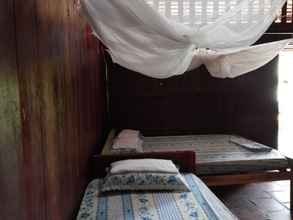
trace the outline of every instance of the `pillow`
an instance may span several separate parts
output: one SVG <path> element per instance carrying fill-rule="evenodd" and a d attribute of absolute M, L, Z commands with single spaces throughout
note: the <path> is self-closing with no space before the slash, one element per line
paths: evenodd
<path fill-rule="evenodd" d="M 129 159 L 127 160 L 123 160 L 112 163 L 111 166 L 110 173 L 113 174 L 119 174 L 129 172 L 153 172 L 168 173 L 177 174 L 180 172 L 179 171 L 171 160 L 157 159 Z"/>
<path fill-rule="evenodd" d="M 106 176 L 103 183 L 101 188 L 101 192 L 116 191 L 137 191 L 142 190 L 146 191 L 153 190 L 176 191 L 190 191 L 187 184 L 185 180 L 181 174 L 159 173 L 126 173 L 122 174 L 118 174 L 110 175 Z"/>

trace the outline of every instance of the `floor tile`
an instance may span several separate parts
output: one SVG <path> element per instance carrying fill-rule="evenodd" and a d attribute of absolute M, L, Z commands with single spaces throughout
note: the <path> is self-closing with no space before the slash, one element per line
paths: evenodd
<path fill-rule="evenodd" d="M 290 202 L 290 195 L 288 191 L 278 191 L 269 193 L 270 194 L 277 200 L 282 203 Z"/>
<path fill-rule="evenodd" d="M 285 208 L 282 204 L 275 200 L 271 198 L 269 199 L 265 198 L 263 199 L 251 198 L 249 201 L 254 204 L 261 210 L 265 212 L 270 212 L 281 211 L 285 209 Z"/>
<path fill-rule="evenodd" d="M 211 188 L 215 193 L 226 205 L 240 220 L 287 220 L 291 219 L 290 214 L 290 186 L 289 181 L 276 181 L 274 182 L 256 183 L 244 185 L 226 186 L 217 187 Z"/>

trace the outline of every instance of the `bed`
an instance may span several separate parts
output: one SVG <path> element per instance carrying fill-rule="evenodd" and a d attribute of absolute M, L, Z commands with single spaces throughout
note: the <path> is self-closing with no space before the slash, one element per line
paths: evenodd
<path fill-rule="evenodd" d="M 194 169 L 197 175 L 209 186 L 236 184 L 241 184 L 264 181 L 285 180 L 290 180 L 292 175 L 291 172 L 292 160 L 282 155 L 281 153 L 274 149 L 268 152 L 253 152 L 244 148 L 230 140 L 238 139 L 242 142 L 256 143 L 252 141 L 235 135 L 185 135 L 183 136 L 161 136 L 143 137 L 143 149 L 144 153 L 157 152 L 169 152 L 183 150 L 190 150 L 196 152 L 196 164 L 194 165 Z M 111 148 L 116 133 L 113 129 L 109 134 L 109 135 L 101 155 L 112 155 Z"/>
<path fill-rule="evenodd" d="M 201 180 L 192 173 L 194 169 L 189 165 L 195 162 L 195 154 L 191 151 L 184 151 L 175 153 L 152 153 L 146 154 L 145 158 L 166 158 L 170 159 L 179 166 L 184 173 L 184 177 L 191 191 L 187 192 L 146 191 L 119 192 L 101 193 L 100 190 L 102 180 L 99 176 L 104 175 L 104 168 L 108 166 L 111 162 L 122 159 L 132 158 L 136 158 L 136 155 L 105 156 L 98 155 L 94 157 L 95 167 L 99 167 L 95 173 L 95 178 L 89 183 L 84 195 L 77 218 L 77 220 L 90 219 L 109 220 L 113 219 L 118 220 L 135 220 L 139 219 L 144 220 L 153 220 L 162 219 L 166 220 L 195 219 L 223 219 L 228 220 L 237 219 L 226 207 L 205 185 Z"/>

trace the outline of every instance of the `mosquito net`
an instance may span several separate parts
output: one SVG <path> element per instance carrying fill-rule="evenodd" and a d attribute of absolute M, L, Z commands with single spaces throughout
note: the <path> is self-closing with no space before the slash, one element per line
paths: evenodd
<path fill-rule="evenodd" d="M 287 0 L 122 0 L 82 0 L 82 8 L 90 22 L 95 34 L 106 46 L 113 61 L 125 67 L 151 77 L 158 78 L 165 78 L 180 74 L 204 64 L 213 76 L 222 78 L 238 76 L 258 68 L 273 59 L 283 47 L 289 43 L 290 39 L 252 46 L 263 34 L 272 23 L 284 4 Z"/>

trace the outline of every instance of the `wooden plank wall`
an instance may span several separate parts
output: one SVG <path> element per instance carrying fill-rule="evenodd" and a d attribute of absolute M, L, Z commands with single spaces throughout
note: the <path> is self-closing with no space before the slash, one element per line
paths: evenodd
<path fill-rule="evenodd" d="M 204 66 L 183 75 L 162 80 L 152 79 L 135 73 L 115 64 L 110 64 L 109 83 L 110 98 L 111 122 L 112 126 L 119 129 L 126 128 L 132 128 L 142 130 L 145 135 L 168 135 L 191 134 L 209 134 L 213 133 L 230 134 L 238 134 L 275 147 L 278 126 L 277 121 L 278 107 L 276 98 L 277 72 L 277 59 L 270 63 L 256 72 L 234 79 L 218 79 L 211 77 Z"/>
<path fill-rule="evenodd" d="M 2 30 L 0 37 L 0 219 L 22 219 L 24 213 L 22 208 L 21 197 L 21 192 L 20 188 L 21 182 L 20 174 L 22 145 L 21 140 L 20 113 L 19 99 L 18 92 L 19 94 L 17 75 L 16 49 L 15 32 L 13 24 L 14 20 L 13 1 L 8 0 L 0 1 L 0 26 Z"/>
<path fill-rule="evenodd" d="M 126 128 L 132 128 L 142 130 L 145 135 L 190 134 L 224 133 L 241 135 L 243 136 L 273 147 L 277 147 L 277 141 L 278 123 L 277 119 L 278 113 L 277 93 L 278 77 L 278 58 L 253 72 L 234 79 L 219 79 L 211 77 L 206 68 L 202 66 L 185 74 L 167 79 L 153 79 L 134 72 L 120 66 L 111 62 L 111 58 L 107 57 L 109 80 L 110 110 L 111 122 L 112 126 L 119 129 Z M 281 39 L 288 36 L 266 35 L 258 42 L 263 42 Z"/>
<path fill-rule="evenodd" d="M 1 93 L 0 127 L 1 147 L 1 176 L 4 169 L 4 174 L 12 173 L 0 181 L 1 195 L 1 219 L 15 219 L 44 220 L 73 219 L 90 174 L 90 163 L 91 155 L 98 150 L 101 141 L 105 118 L 105 100 L 102 58 L 98 51 L 98 46 L 91 36 L 85 34 L 86 23 L 79 11 L 75 1 L 67 0 L 29 0 L 25 2 L 19 1 L 3 0 L 0 6 L 1 28 L 5 29 L 4 37 L 1 33 L 0 62 L 0 89 L 8 94 Z M 2 212 L 2 202 L 7 204 L 10 208 Z M 6 128 L 8 136 L 3 138 L 2 129 Z M 11 189 L 2 200 L 2 192 Z M 2 147 L 7 147 L 7 154 L 2 154 Z M 12 174 L 15 179 L 9 184 Z"/>

